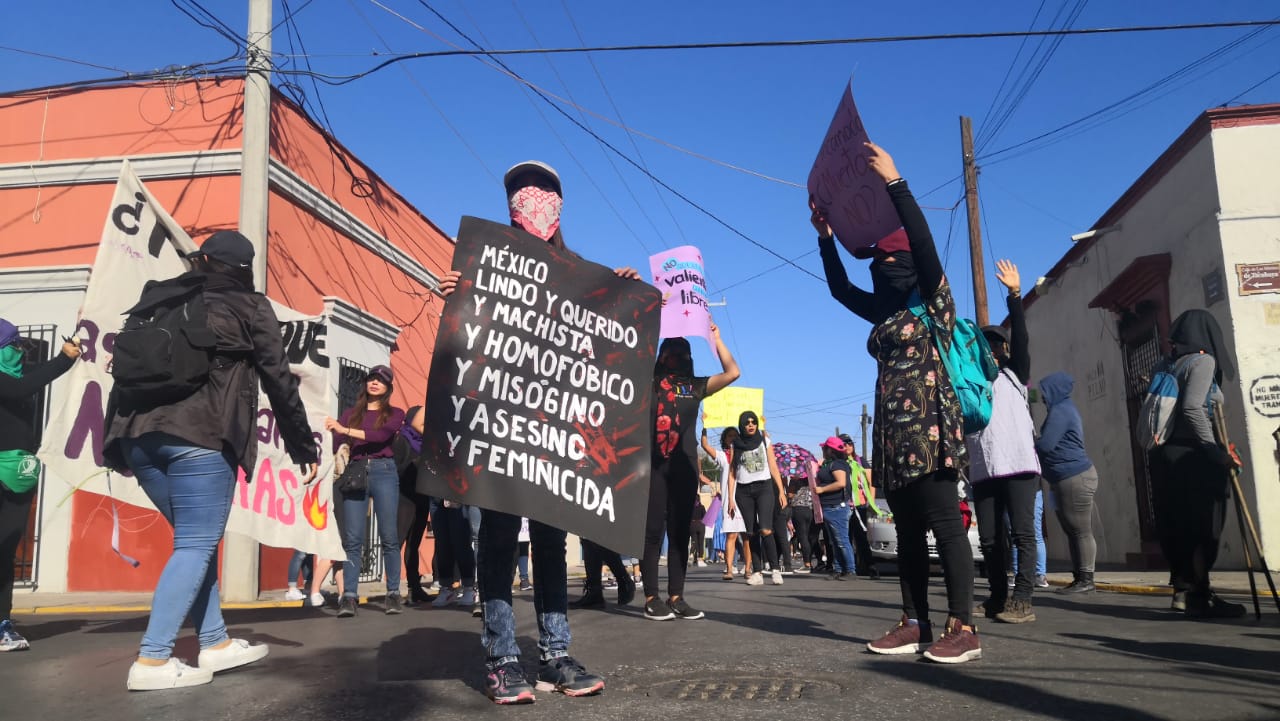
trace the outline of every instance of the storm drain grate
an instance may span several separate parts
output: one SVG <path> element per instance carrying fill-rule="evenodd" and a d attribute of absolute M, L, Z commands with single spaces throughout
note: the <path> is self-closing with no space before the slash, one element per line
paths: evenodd
<path fill-rule="evenodd" d="M 801 699 L 808 691 L 815 690 L 813 684 L 791 679 L 739 679 L 728 680 L 687 680 L 671 682 L 660 685 L 653 690 L 660 695 L 682 701 L 750 700 L 773 701 L 792 701 Z"/>

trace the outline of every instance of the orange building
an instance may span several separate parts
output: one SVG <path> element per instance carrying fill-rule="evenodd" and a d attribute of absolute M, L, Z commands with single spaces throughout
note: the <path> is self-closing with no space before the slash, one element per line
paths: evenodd
<path fill-rule="evenodd" d="M 126 158 L 155 197 L 198 243 L 215 230 L 236 228 L 239 216 L 242 157 L 243 81 L 238 77 L 0 95 L 0 258 L 0 313 L 49 356 L 73 330 L 122 161 Z M 438 278 L 452 263 L 452 239 L 281 94 L 273 93 L 271 109 L 266 295 L 305 314 L 329 316 L 328 348 L 336 393 L 329 412 L 337 414 L 341 392 L 358 385 L 366 367 L 389 361 L 396 375 L 395 404 L 405 408 L 422 402 L 441 306 L 436 290 Z M 117 558 L 110 548 L 112 517 L 109 498 L 71 488 L 67 480 L 45 476 L 19 563 L 19 578 L 43 591 L 152 590 L 171 547 L 171 532 L 156 512 L 120 506 L 121 551 L 144 562 L 135 570 Z M 223 554 L 223 577 L 240 573 L 240 587 L 283 588 L 289 550 L 261 547 L 256 558 Z M 56 381 L 48 394 L 55 397 L 61 391 Z"/>

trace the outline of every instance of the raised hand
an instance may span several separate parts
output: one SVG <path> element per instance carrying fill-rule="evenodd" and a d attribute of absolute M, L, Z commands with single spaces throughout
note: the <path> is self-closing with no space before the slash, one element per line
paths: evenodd
<path fill-rule="evenodd" d="M 997 260 L 997 271 L 996 276 L 1000 283 L 1004 285 L 1010 291 L 1016 293 L 1020 292 L 1020 276 L 1016 265 L 1006 259 Z"/>
<path fill-rule="evenodd" d="M 896 180 L 901 177 L 897 170 L 893 160 L 889 153 L 875 144 L 868 141 L 863 144 L 869 149 L 868 164 L 886 183 Z"/>

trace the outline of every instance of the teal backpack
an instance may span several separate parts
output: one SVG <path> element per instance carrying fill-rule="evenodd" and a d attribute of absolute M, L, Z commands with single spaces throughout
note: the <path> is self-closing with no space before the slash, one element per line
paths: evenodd
<path fill-rule="evenodd" d="M 932 321 L 918 292 L 912 292 L 908 309 L 921 321 L 929 327 L 961 407 L 964 423 L 964 432 L 968 434 L 980 431 L 989 425 L 992 412 L 992 383 L 998 376 L 999 370 L 985 337 L 975 322 L 969 319 L 957 318 L 952 336 L 951 349 L 944 349 L 940 343 Z"/>

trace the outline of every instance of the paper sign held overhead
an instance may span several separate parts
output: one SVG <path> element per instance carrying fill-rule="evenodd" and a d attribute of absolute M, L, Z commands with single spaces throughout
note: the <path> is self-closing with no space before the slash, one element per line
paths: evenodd
<path fill-rule="evenodd" d="M 745 411 L 753 411 L 759 416 L 763 416 L 764 400 L 764 390 L 760 388 L 729 386 L 704 399 L 702 407 L 705 416 L 703 423 L 706 428 L 737 426 L 740 414 Z M 761 422 L 763 427 L 766 421 L 762 417 Z"/>
<path fill-rule="evenodd" d="M 895 232 L 901 232 L 901 222 L 886 190 L 884 181 L 868 164 L 869 151 L 864 144 L 869 138 L 854 102 L 850 81 L 843 94 L 809 175 L 807 185 L 812 201 L 824 212 L 836 237 L 849 251 L 873 245 Z"/>
<path fill-rule="evenodd" d="M 706 290 L 706 276 L 701 253 L 695 246 L 681 246 L 655 254 L 650 257 L 650 269 L 654 284 L 662 294 L 662 308 L 660 338 L 687 337 L 702 337 L 714 349 L 710 331 L 711 321 Z"/>

